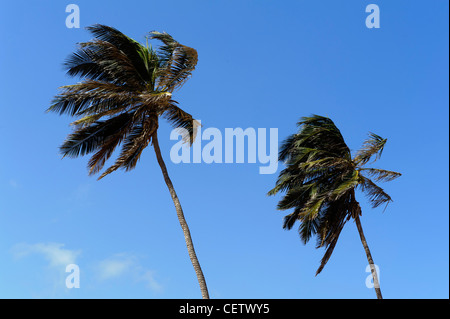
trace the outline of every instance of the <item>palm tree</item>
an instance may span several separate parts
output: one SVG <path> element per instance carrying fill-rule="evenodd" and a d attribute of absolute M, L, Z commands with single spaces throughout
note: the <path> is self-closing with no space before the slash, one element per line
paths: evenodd
<path fill-rule="evenodd" d="M 382 298 L 374 262 L 365 238 L 361 224 L 360 217 L 362 213 L 360 206 L 356 199 L 355 192 L 358 189 L 365 193 L 373 208 L 392 201 L 391 197 L 381 188 L 372 181 L 390 181 L 400 176 L 400 173 L 374 168 L 364 167 L 374 155 L 374 161 L 380 157 L 387 140 L 375 134 L 371 133 L 361 149 L 357 151 L 353 157 L 340 132 L 331 119 L 316 115 L 309 117 L 304 117 L 298 122 L 299 130 L 297 134 L 293 134 L 284 141 L 279 152 L 279 159 L 286 163 L 286 168 L 280 172 L 276 185 L 268 194 L 273 195 L 279 192 L 286 193 L 276 206 L 280 210 L 294 209 L 291 213 L 284 217 L 283 229 L 291 229 L 297 220 L 301 223 L 298 228 L 300 237 L 305 245 L 315 235 L 317 242 L 316 248 L 325 247 L 326 250 L 316 274 L 320 273 L 328 261 L 337 243 L 340 234 L 346 222 L 351 218 L 355 221 L 371 270 L 377 298 Z"/>
<path fill-rule="evenodd" d="M 196 135 L 198 123 L 190 114 L 182 110 L 172 98 L 173 91 L 183 85 L 195 68 L 198 58 L 196 50 L 178 43 L 168 33 L 150 32 L 146 45 L 142 45 L 114 28 L 102 25 L 95 25 L 87 28 L 94 36 L 93 40 L 80 44 L 78 49 L 64 62 L 69 76 L 81 76 L 83 81 L 76 84 L 60 87 L 61 91 L 54 99 L 48 111 L 66 114 L 78 118 L 73 122 L 74 132 L 68 136 L 60 149 L 63 156 L 76 157 L 92 153 L 88 166 L 90 175 L 100 172 L 117 147 L 121 144 L 121 150 L 114 164 L 107 169 L 100 175 L 100 179 L 120 168 L 129 171 L 135 167 L 143 151 L 149 144 L 153 145 L 157 160 L 175 206 L 176 212 L 183 231 L 190 259 L 195 270 L 203 299 L 209 298 L 205 279 L 195 252 L 191 236 L 177 195 L 162 157 L 157 134 L 160 117 L 164 118 L 184 133 L 183 139 L 191 145 Z M 156 39 L 163 42 L 157 51 L 148 46 L 148 39 Z"/>

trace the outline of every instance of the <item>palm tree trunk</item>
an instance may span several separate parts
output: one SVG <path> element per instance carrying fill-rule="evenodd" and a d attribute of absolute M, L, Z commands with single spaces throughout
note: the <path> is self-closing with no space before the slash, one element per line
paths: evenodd
<path fill-rule="evenodd" d="M 362 226 L 360 221 L 359 214 L 357 214 L 355 218 L 356 225 L 365 251 L 367 256 L 373 279 L 374 286 L 376 294 L 378 299 L 383 299 L 382 296 L 381 292 L 378 278 L 374 262 L 373 261 L 368 245 L 363 232 Z"/>
<path fill-rule="evenodd" d="M 200 287 L 203 300 L 204 299 L 209 299 L 209 295 L 204 276 L 197 257 L 195 251 L 194 247 L 190 233 L 189 228 L 185 219 L 181 205 L 176 193 L 174 187 L 170 178 L 169 177 L 166 166 L 163 160 L 159 146 L 156 130 L 152 137 L 154 149 L 156 154 L 157 160 L 162 172 L 166 184 L 170 192 L 172 199 L 174 203 L 178 219 L 184 234 L 185 240 L 187 247 L 190 259 L 195 270 Z"/>

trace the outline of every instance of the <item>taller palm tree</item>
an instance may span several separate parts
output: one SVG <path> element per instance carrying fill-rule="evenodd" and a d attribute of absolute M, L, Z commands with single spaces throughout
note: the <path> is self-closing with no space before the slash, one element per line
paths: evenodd
<path fill-rule="evenodd" d="M 197 123 L 189 113 L 182 110 L 172 98 L 173 91 L 183 85 L 195 68 L 198 58 L 196 50 L 178 43 L 168 33 L 151 32 L 147 38 L 147 44 L 143 45 L 128 37 L 116 29 L 105 25 L 95 25 L 87 28 L 94 36 L 93 40 L 80 44 L 78 50 L 71 55 L 65 63 L 68 75 L 81 77 L 83 81 L 77 84 L 60 87 L 61 91 L 54 99 L 48 111 L 66 114 L 78 118 L 73 122 L 74 132 L 68 136 L 60 149 L 63 156 L 76 157 L 92 153 L 88 166 L 90 175 L 100 172 L 117 147 L 121 144 L 121 150 L 114 164 L 108 168 L 100 175 L 100 179 L 120 168 L 129 171 L 135 167 L 143 151 L 149 144 L 153 145 L 157 160 L 175 206 L 176 211 L 185 239 L 190 259 L 195 270 L 203 299 L 209 298 L 206 282 L 196 254 L 188 226 L 179 200 L 162 157 L 157 135 L 160 117 L 166 118 L 175 128 L 183 128 L 185 142 L 192 143 L 196 134 Z M 163 42 L 157 51 L 148 46 L 148 39 L 156 39 Z"/>
<path fill-rule="evenodd" d="M 358 188 L 365 193 L 374 208 L 392 201 L 391 197 L 370 178 L 379 181 L 390 181 L 400 176 L 400 173 L 374 168 L 368 168 L 364 166 L 374 157 L 374 161 L 380 157 L 387 140 L 377 135 L 372 133 L 353 157 L 340 132 L 331 119 L 316 115 L 309 117 L 304 117 L 298 122 L 299 130 L 297 134 L 293 134 L 284 141 L 279 152 L 279 159 L 285 162 L 286 168 L 280 172 L 276 185 L 268 194 L 273 195 L 279 192 L 286 192 L 278 204 L 278 210 L 294 210 L 284 218 L 283 228 L 290 229 L 299 221 L 299 234 L 301 239 L 305 244 L 315 235 L 317 242 L 316 248 L 325 246 L 326 250 L 316 274 L 320 273 L 331 256 L 345 223 L 351 218 L 355 221 L 372 273 L 377 298 L 382 298 L 379 282 L 374 263 L 362 229 L 360 218 L 362 211 L 354 193 Z"/>

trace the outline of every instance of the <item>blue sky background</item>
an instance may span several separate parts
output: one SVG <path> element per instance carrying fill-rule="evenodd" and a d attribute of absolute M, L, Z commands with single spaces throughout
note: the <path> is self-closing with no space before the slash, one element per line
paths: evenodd
<path fill-rule="evenodd" d="M 44 113 L 58 87 L 78 81 L 67 77 L 62 68 L 63 60 L 76 48 L 75 44 L 93 38 L 83 27 L 98 23 L 109 25 L 142 42 L 150 30 L 166 31 L 179 41 L 198 50 L 199 62 L 192 78 L 174 97 L 206 127 L 227 128 L 278 128 L 280 142 L 295 131 L 298 118 L 314 113 L 331 117 L 353 150 L 359 149 L 369 130 L 389 139 L 378 167 L 403 173 L 398 180 L 382 185 L 394 200 L 385 212 L 380 208 L 373 210 L 359 193 L 363 211 L 362 224 L 375 262 L 380 268 L 381 289 L 385 298 L 449 298 L 448 89 L 448 1 L 356 1 L 269 1 L 265 0 L 122 1 L 97 1 L 3 1 L 0 11 L 0 94 L 0 165 L 0 298 L 200 298 L 200 292 L 171 199 L 151 148 L 145 151 L 137 168 L 129 173 L 117 172 L 98 182 L 87 174 L 87 158 L 61 160 L 58 147 L 70 131 L 70 118 Z M 259 175 L 258 164 L 172 164 L 168 153 L 176 141 L 169 140 L 170 127 L 164 123 L 159 134 L 162 151 L 185 213 L 212 298 L 375 298 L 375 292 L 365 286 L 367 260 L 354 223 L 347 223 L 332 257 L 321 274 L 314 276 L 324 251 L 315 249 L 314 242 L 303 246 L 295 229 L 289 232 L 282 229 L 283 212 L 275 210 L 281 196 L 267 197 L 266 193 L 274 186 L 277 175 Z M 79 289 L 65 289 L 65 265 L 76 262 L 81 272 Z M 81 29 L 69 29 L 65 27 L 66 4 L 77 3 L 81 16 Z M 371 3 L 379 4 L 381 14 L 381 29 L 367 29 L 365 6 Z"/>

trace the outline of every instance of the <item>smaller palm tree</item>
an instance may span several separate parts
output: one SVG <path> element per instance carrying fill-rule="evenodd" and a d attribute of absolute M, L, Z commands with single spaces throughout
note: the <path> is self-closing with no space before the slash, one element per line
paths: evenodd
<path fill-rule="evenodd" d="M 374 263 L 362 229 L 360 218 L 362 211 L 354 193 L 358 189 L 365 193 L 374 208 L 392 201 L 391 197 L 380 187 L 375 182 L 393 180 L 402 175 L 397 172 L 364 167 L 373 157 L 375 162 L 381 155 L 387 140 L 375 134 L 371 133 L 361 148 L 353 157 L 340 132 L 331 119 L 322 116 L 314 115 L 310 117 L 304 117 L 298 122 L 299 132 L 290 136 L 283 142 L 279 154 L 279 160 L 285 162 L 286 168 L 280 172 L 276 185 L 268 194 L 273 195 L 284 191 L 284 197 L 278 202 L 278 210 L 284 210 L 293 209 L 293 212 L 284 217 L 283 229 L 292 229 L 296 221 L 300 222 L 299 231 L 300 239 L 306 244 L 314 235 L 317 240 L 317 248 L 324 247 L 326 250 L 316 274 L 320 273 L 331 256 L 345 223 L 351 218 L 355 221 L 372 273 L 377 298 L 382 299 L 382 296 Z"/>

